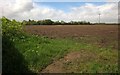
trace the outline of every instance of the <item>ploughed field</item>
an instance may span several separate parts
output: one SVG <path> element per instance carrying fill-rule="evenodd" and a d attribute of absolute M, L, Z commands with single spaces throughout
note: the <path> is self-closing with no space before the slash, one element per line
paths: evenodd
<path fill-rule="evenodd" d="M 65 39 L 65 38 L 69 39 L 67 38 L 78 41 L 83 40 L 89 43 L 93 43 L 98 44 L 102 46 L 110 45 L 111 43 L 116 42 L 113 47 L 116 48 L 117 48 L 118 34 L 118 25 L 28 25 L 30 26 L 26 26 L 25 29 L 28 33 L 33 34 L 39 35 L 40 36 L 44 36 L 48 38 L 54 39 L 59 38 Z"/>
<path fill-rule="evenodd" d="M 112 37 L 116 39 L 116 38 L 118 34 L 118 26 L 116 25 L 62 25 L 64 26 L 60 25 L 54 25 L 56 26 L 51 25 L 53 26 L 47 25 L 30 25 L 25 27 L 26 31 L 30 33 L 39 35 L 44 36 L 56 38 L 60 38 L 73 37 L 78 37 L 91 36 L 95 36 L 108 37 Z"/>
<path fill-rule="evenodd" d="M 53 50 L 52 48 L 57 46 L 58 48 L 55 49 L 55 51 L 60 48 L 62 52 L 66 51 L 63 49 L 62 51 L 62 48 L 67 47 L 67 53 L 65 53 L 65 55 L 58 59 L 55 58 L 56 56 L 53 57 L 53 62 L 40 70 L 39 72 L 46 73 L 85 73 L 96 73 L 94 72 L 103 73 L 107 73 L 109 72 L 114 73 L 118 72 L 118 61 L 117 63 L 118 55 L 118 25 L 29 25 L 24 27 L 26 28 L 24 29 L 27 33 L 32 34 L 39 35 L 40 37 L 49 38 L 47 39 L 52 40 L 56 39 L 58 40 L 65 39 L 61 42 L 62 41 L 57 41 L 53 44 L 48 44 L 45 46 L 50 46 L 49 50 L 50 49 Z M 69 40 L 69 42 L 68 41 L 66 44 L 66 40 Z M 39 59 L 43 59 L 45 58 L 41 58 Z M 75 42 L 70 42 L 71 41 L 73 41 Z M 47 48 L 46 52 L 48 50 Z M 56 44 L 59 43 L 61 44 Z M 71 44 L 70 46 L 68 45 Z"/>

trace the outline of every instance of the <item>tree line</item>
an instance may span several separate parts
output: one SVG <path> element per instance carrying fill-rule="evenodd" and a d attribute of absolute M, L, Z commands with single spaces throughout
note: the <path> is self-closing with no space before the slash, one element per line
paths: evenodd
<path fill-rule="evenodd" d="M 24 24 L 27 25 L 84 25 L 89 24 L 87 25 L 92 24 L 90 22 L 82 21 L 72 21 L 68 22 L 62 21 L 52 21 L 51 19 L 39 20 L 38 21 L 32 20 L 29 19 L 28 21 L 24 20 L 23 21 Z"/>

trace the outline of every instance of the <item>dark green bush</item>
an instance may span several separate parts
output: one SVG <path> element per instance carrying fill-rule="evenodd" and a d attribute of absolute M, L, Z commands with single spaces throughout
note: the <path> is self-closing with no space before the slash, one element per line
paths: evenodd
<path fill-rule="evenodd" d="M 2 23 L 1 22 L 2 26 L 2 34 L 5 35 L 11 35 L 9 36 L 14 35 L 22 31 L 22 26 L 23 26 L 21 22 L 17 22 L 15 19 L 11 20 L 10 20 L 5 17 L 3 17 L 0 19 Z"/>
<path fill-rule="evenodd" d="M 0 20 L 1 24 L 0 24 L 2 27 L 2 72 L 3 74 L 8 73 L 17 73 L 17 75 L 20 75 L 18 74 L 22 75 L 20 73 L 28 73 L 32 74 L 34 72 L 30 72 L 32 71 L 28 69 L 28 65 L 27 65 L 28 63 L 25 59 L 23 55 L 16 46 L 15 42 L 13 40 L 17 37 L 23 37 L 21 36 L 26 35 L 22 32 L 22 28 L 23 24 L 21 22 L 17 22 L 17 21 L 13 19 L 14 20 L 10 20 L 5 17 L 2 17 Z"/>

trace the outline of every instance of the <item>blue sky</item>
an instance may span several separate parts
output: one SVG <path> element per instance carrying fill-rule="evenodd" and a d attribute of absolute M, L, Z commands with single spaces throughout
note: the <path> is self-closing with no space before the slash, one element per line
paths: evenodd
<path fill-rule="evenodd" d="M 43 6 L 51 8 L 63 10 L 63 11 L 68 12 L 70 11 L 72 7 L 79 7 L 85 5 L 87 3 L 93 4 L 99 6 L 100 5 L 102 5 L 108 2 L 34 2 L 35 4 L 39 6 Z"/>
<path fill-rule="evenodd" d="M 120 0 L 34 0 L 32 1 L 41 2 L 116 2 L 120 1 Z"/>
<path fill-rule="evenodd" d="M 77 20 L 81 21 L 83 20 L 91 22 L 98 22 L 98 14 L 100 11 L 101 15 L 101 22 L 117 22 L 118 18 L 118 7 L 117 2 L 116 3 L 112 3 L 113 0 L 4 0 L 0 0 L 0 9 L 4 9 L 2 10 L 0 10 L 0 17 L 4 15 L 5 16 L 11 19 L 24 20 L 32 19 L 37 20 L 45 19 L 48 18 L 54 20 L 62 20 L 66 21 Z M 116 1 L 118 1 L 119 0 L 114 0 L 114 2 Z"/>

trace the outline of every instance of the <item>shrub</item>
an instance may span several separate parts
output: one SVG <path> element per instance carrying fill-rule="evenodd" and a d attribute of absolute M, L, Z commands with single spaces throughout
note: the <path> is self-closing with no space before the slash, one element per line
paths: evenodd
<path fill-rule="evenodd" d="M 11 20 L 10 20 L 5 17 L 3 17 L 0 19 L 2 23 L 1 22 L 2 30 L 2 34 L 5 35 L 11 35 L 16 34 L 22 31 L 22 26 L 23 26 L 21 22 L 17 22 L 15 19 Z"/>

